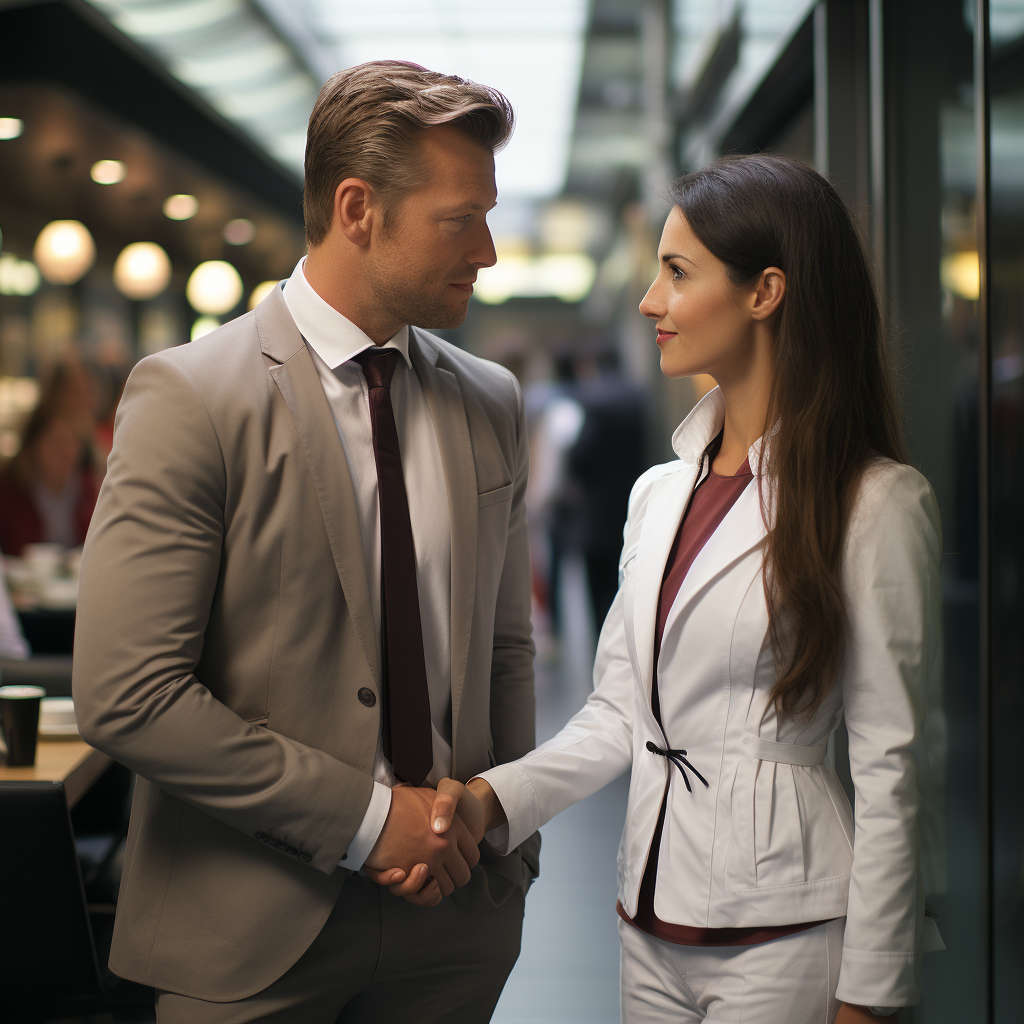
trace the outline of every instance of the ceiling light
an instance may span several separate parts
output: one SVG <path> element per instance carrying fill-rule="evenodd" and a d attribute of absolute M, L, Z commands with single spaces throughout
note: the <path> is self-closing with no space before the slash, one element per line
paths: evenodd
<path fill-rule="evenodd" d="M 262 282 L 255 287 L 252 292 L 249 299 L 248 308 L 251 310 L 266 298 L 280 282 L 276 280 L 268 280 Z"/>
<path fill-rule="evenodd" d="M 245 218 L 237 218 L 228 222 L 223 231 L 223 236 L 226 242 L 233 245 L 242 245 L 251 242 L 255 234 L 256 229 L 253 222 Z"/>
<path fill-rule="evenodd" d="M 100 184 L 107 185 L 119 183 L 125 178 L 127 170 L 126 165 L 122 161 L 110 159 L 104 159 L 93 164 L 90 171 L 91 179 Z"/>
<path fill-rule="evenodd" d="M 980 266 L 978 253 L 974 251 L 963 251 L 942 257 L 940 268 L 940 275 L 943 286 L 958 296 L 970 300 L 978 300 L 980 293 Z"/>
<path fill-rule="evenodd" d="M 39 288 L 40 276 L 37 266 L 28 260 L 22 260 L 12 253 L 1 253 L 0 258 L 0 294 L 7 295 L 19 295 L 24 296 L 33 294 Z"/>
<path fill-rule="evenodd" d="M 130 299 L 142 301 L 154 298 L 165 290 L 170 282 L 172 270 L 170 261 L 164 249 L 154 242 L 136 242 L 125 247 L 116 259 L 113 270 L 114 284 L 123 295 Z"/>
<path fill-rule="evenodd" d="M 81 222 L 74 220 L 52 221 L 43 228 L 36 240 L 33 251 L 33 259 L 47 282 L 54 284 L 73 284 L 80 280 L 91 268 L 95 259 L 95 244 L 89 231 Z"/>
<path fill-rule="evenodd" d="M 182 221 L 192 218 L 198 210 L 199 203 L 195 196 L 188 194 L 176 194 L 168 197 L 163 203 L 163 212 L 166 217 L 173 220 Z"/>
<path fill-rule="evenodd" d="M 207 261 L 198 265 L 190 276 L 186 285 L 186 296 L 191 306 L 199 313 L 211 315 L 225 315 L 237 305 L 242 296 L 244 286 L 236 269 L 227 261 Z"/>
<path fill-rule="evenodd" d="M 474 293 L 477 298 L 487 304 L 500 304 L 513 297 L 556 297 L 566 302 L 578 302 L 588 294 L 593 284 L 596 273 L 596 265 L 590 257 L 582 253 L 562 253 L 535 257 L 520 255 L 501 256 L 496 264 L 479 272 Z"/>
<path fill-rule="evenodd" d="M 0 117 L 0 140 L 9 140 L 17 138 L 22 134 L 24 127 L 22 119 L 11 117 Z"/>
<path fill-rule="evenodd" d="M 197 318 L 192 325 L 190 333 L 190 340 L 194 341 L 217 329 L 221 324 L 216 317 L 203 315 Z"/>

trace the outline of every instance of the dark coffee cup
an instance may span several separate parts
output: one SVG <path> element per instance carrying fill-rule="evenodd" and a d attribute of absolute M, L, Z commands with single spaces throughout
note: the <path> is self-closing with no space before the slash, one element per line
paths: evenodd
<path fill-rule="evenodd" d="M 45 689 L 37 686 L 19 685 L 0 686 L 0 723 L 7 748 L 6 762 L 8 766 L 33 766 L 35 761 L 39 714 L 41 698 L 46 695 Z"/>

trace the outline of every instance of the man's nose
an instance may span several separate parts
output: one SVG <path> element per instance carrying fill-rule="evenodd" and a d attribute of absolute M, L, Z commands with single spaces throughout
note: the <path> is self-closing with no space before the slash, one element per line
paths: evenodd
<path fill-rule="evenodd" d="M 468 263 L 481 267 L 492 267 L 497 261 L 496 252 L 490 230 L 485 226 L 482 231 L 482 236 L 477 240 L 477 244 L 466 257 Z"/>

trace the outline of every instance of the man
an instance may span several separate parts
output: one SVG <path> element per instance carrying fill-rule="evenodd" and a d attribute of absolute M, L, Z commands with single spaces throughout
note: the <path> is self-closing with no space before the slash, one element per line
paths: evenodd
<path fill-rule="evenodd" d="M 197 342 L 146 358 L 134 370 L 120 407 L 109 468 L 83 555 L 73 680 L 81 735 L 139 773 L 110 963 L 119 975 L 157 987 L 160 1022 L 479 1022 L 488 1020 L 519 949 L 525 889 L 536 872 L 537 838 L 503 859 L 459 824 L 441 837 L 430 828 L 431 785 L 450 773 L 459 780 L 524 754 L 534 743 L 530 594 L 524 502 L 528 463 L 522 399 L 513 376 L 418 329 L 461 324 L 477 272 L 496 260 L 485 216 L 496 200 L 492 154 L 511 134 L 511 109 L 500 92 L 403 63 L 380 61 L 337 74 L 323 88 L 308 125 L 304 206 L 309 254 L 286 283 L 251 312 Z"/>

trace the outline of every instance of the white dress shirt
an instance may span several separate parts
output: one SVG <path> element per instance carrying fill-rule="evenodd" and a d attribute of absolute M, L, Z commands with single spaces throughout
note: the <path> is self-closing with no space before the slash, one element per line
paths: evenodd
<path fill-rule="evenodd" d="M 408 498 L 416 562 L 416 573 L 431 716 L 433 767 L 426 781 L 432 784 L 449 775 L 452 766 L 450 641 L 451 549 L 449 509 L 444 474 L 433 424 L 423 391 L 409 356 L 409 327 L 404 327 L 383 347 L 397 349 L 403 357 L 397 364 L 390 388 Z M 366 379 L 354 357 L 375 344 L 366 334 L 319 296 L 305 278 L 302 258 L 284 286 L 284 299 L 312 357 L 336 423 L 354 488 L 379 650 L 381 641 L 381 541 L 378 492 Z M 383 755 L 383 737 L 380 733 L 375 760 L 373 793 L 362 823 L 348 849 L 343 867 L 359 871 L 381 832 L 390 807 L 391 787 L 397 781 L 390 763 Z"/>

